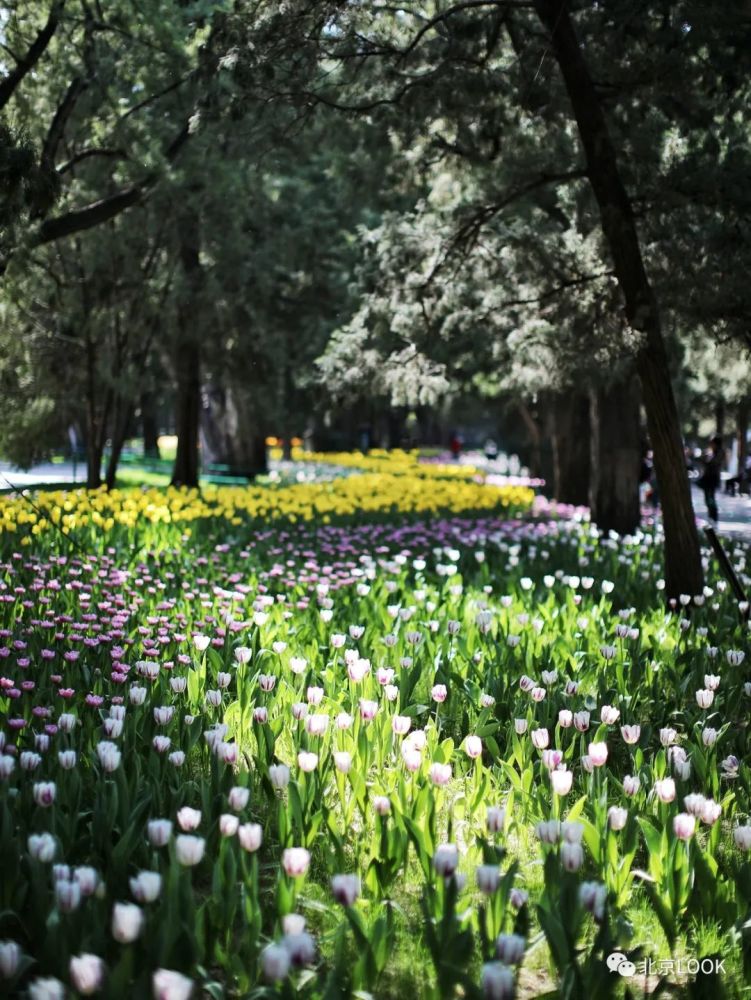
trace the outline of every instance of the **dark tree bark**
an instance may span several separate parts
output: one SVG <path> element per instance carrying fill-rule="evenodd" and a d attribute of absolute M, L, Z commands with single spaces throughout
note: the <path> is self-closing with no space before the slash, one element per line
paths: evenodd
<path fill-rule="evenodd" d="M 251 452 L 253 475 L 264 475 L 268 474 L 268 459 L 266 441 L 266 433 L 261 429 L 257 429 L 252 436 L 251 445 Z"/>
<path fill-rule="evenodd" d="M 533 0 L 538 17 L 549 33 L 552 50 L 558 63 L 573 110 L 586 159 L 588 177 L 600 210 L 602 230 L 613 259 L 615 273 L 624 299 L 626 317 L 631 327 L 643 334 L 644 343 L 637 357 L 637 369 L 641 383 L 662 506 L 665 537 L 666 597 L 700 593 L 703 585 L 700 547 L 684 459 L 680 425 L 656 299 L 645 270 L 631 202 L 620 173 L 615 150 L 595 88 L 573 27 L 566 0 Z"/>
<path fill-rule="evenodd" d="M 538 477 L 543 475 L 542 446 L 542 438 L 540 426 L 527 405 L 522 401 L 517 401 L 517 408 L 528 435 L 530 451 L 530 458 L 528 464 L 533 475 Z"/>
<path fill-rule="evenodd" d="M 179 222 L 180 256 L 184 279 L 184 287 L 178 306 L 176 339 L 174 344 L 176 385 L 175 420 L 178 441 L 172 476 L 172 485 L 198 488 L 199 483 L 199 440 L 201 401 L 201 353 L 197 335 L 195 306 L 202 281 L 202 273 L 199 250 L 200 242 L 198 218 L 189 211 Z"/>
<path fill-rule="evenodd" d="M 133 410 L 132 404 L 118 395 L 115 403 L 112 422 L 113 426 L 111 438 L 111 449 L 107 465 L 105 477 L 105 484 L 109 490 L 115 487 L 118 465 L 127 434 Z"/>
<path fill-rule="evenodd" d="M 160 459 L 158 439 L 158 423 L 154 397 L 150 392 L 145 392 L 141 395 L 140 404 L 144 458 Z"/>
<path fill-rule="evenodd" d="M 186 341 L 176 343 L 175 373 L 176 377 L 175 426 L 177 437 L 177 447 L 171 482 L 175 486 L 197 487 L 199 483 L 199 434 L 201 403 L 200 388 L 200 349 L 193 339 L 192 329 L 186 328 L 184 322 L 179 325 L 185 333 Z"/>
<path fill-rule="evenodd" d="M 264 420 L 260 417 L 257 403 L 246 385 L 212 385 L 204 387 L 205 404 L 201 412 L 201 437 L 203 454 L 206 465 L 223 465 L 230 475 L 251 479 L 268 473 L 266 441 L 268 429 Z"/>
<path fill-rule="evenodd" d="M 589 502 L 593 521 L 604 531 L 616 531 L 621 534 L 631 534 L 638 528 L 640 521 L 639 486 L 641 466 L 642 444 L 640 430 L 638 386 L 634 377 L 627 377 L 604 388 L 600 387 L 590 393 L 591 435 L 591 477 Z"/>
<path fill-rule="evenodd" d="M 553 494 L 559 502 L 579 506 L 589 505 L 590 467 L 590 402 L 587 394 L 572 391 L 564 395 L 558 395 L 553 398 L 550 412 L 554 470 Z"/>
<path fill-rule="evenodd" d="M 725 423 L 726 409 L 724 399 L 717 399 L 715 407 L 715 415 L 716 429 L 715 433 L 721 437 L 724 437 L 725 431 Z"/>

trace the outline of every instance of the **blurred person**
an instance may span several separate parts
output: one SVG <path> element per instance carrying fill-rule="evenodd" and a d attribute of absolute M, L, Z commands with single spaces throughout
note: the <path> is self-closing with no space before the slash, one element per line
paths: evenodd
<path fill-rule="evenodd" d="M 702 459 L 703 471 L 697 483 L 703 491 L 709 519 L 716 524 L 718 520 L 718 512 L 716 498 L 716 493 L 721 483 L 721 475 L 725 456 L 722 439 L 719 435 L 715 435 L 711 440 L 708 448 Z"/>

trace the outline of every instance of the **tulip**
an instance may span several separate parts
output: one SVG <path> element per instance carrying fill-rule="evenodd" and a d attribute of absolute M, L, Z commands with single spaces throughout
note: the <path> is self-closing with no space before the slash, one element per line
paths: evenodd
<path fill-rule="evenodd" d="M 632 776 L 628 775 L 624 777 L 623 784 L 624 793 L 628 796 L 633 796 L 637 794 L 640 788 L 640 780 L 638 776 Z"/>
<path fill-rule="evenodd" d="M 431 690 L 431 699 L 437 703 L 443 703 L 447 697 L 447 689 L 445 685 L 441 684 L 435 684 Z"/>
<path fill-rule="evenodd" d="M 561 844 L 560 853 L 562 865 L 568 871 L 573 872 L 578 871 L 582 864 L 584 859 L 582 844 L 565 842 Z"/>
<path fill-rule="evenodd" d="M 488 962 L 482 966 L 481 985 L 483 996 L 488 1000 L 512 1000 L 515 993 L 515 988 L 513 972 L 500 962 Z"/>
<path fill-rule="evenodd" d="M 287 876 L 292 877 L 298 877 L 302 876 L 307 872 L 310 862 L 310 853 L 304 848 L 295 847 L 285 849 L 282 854 L 282 866 Z"/>
<path fill-rule="evenodd" d="M 374 701 L 365 699 L 360 699 L 359 704 L 360 715 L 362 720 L 366 722 L 371 721 L 374 719 L 378 711 L 378 703 Z"/>
<path fill-rule="evenodd" d="M 29 985 L 28 990 L 29 1000 L 64 1000 L 65 992 L 65 987 L 61 981 L 52 977 L 41 978 L 41 977 L 32 981 Z"/>
<path fill-rule="evenodd" d="M 604 705 L 601 709 L 601 720 L 603 724 L 611 725 L 616 723 L 620 715 L 620 711 L 612 706 Z"/>
<path fill-rule="evenodd" d="M 239 826 L 239 819 L 236 815 L 229 813 L 220 814 L 219 825 L 220 835 L 224 837 L 231 837 L 236 834 Z"/>
<path fill-rule="evenodd" d="M 360 893 L 360 881 L 357 875 L 340 874 L 332 877 L 331 882 L 332 894 L 336 902 L 347 907 L 352 906 Z"/>
<path fill-rule="evenodd" d="M 751 850 L 751 825 L 736 826 L 733 833 L 735 844 L 740 850 L 749 851 Z"/>
<path fill-rule="evenodd" d="M 69 966 L 71 980 L 75 989 L 83 996 L 89 996 L 99 991 L 103 984 L 105 967 L 101 958 L 93 954 L 84 953 L 71 958 Z"/>
<path fill-rule="evenodd" d="M 205 841 L 202 837 L 184 834 L 176 836 L 175 846 L 178 863 L 187 867 L 191 867 L 199 864 L 203 857 L 205 849 Z"/>
<path fill-rule="evenodd" d="M 373 808 L 378 816 L 385 816 L 391 813 L 391 804 L 389 798 L 385 796 L 374 796 L 373 801 Z"/>
<path fill-rule="evenodd" d="M 147 826 L 147 835 L 151 844 L 156 847 L 161 847 L 167 845 L 172 833 L 172 822 L 166 819 L 157 819 L 148 821 Z"/>
<path fill-rule="evenodd" d="M 452 770 L 450 765 L 438 762 L 434 762 L 430 767 L 429 772 L 429 776 L 432 782 L 438 786 L 444 786 L 451 780 Z"/>
<path fill-rule="evenodd" d="M 496 957 L 502 962 L 508 965 L 512 965 L 520 963 L 524 956 L 526 945 L 526 940 L 522 935 L 513 934 L 500 934 L 496 940 Z"/>
<path fill-rule="evenodd" d="M 550 820 L 548 821 L 542 821 L 537 824 L 535 831 L 538 838 L 542 843 L 551 844 L 557 843 L 560 838 L 560 822 L 557 820 Z"/>
<path fill-rule="evenodd" d="M 318 754 L 302 751 L 297 754 L 298 765 L 303 772 L 308 773 L 314 771 L 318 763 Z"/>
<path fill-rule="evenodd" d="M 627 810 L 621 807 L 611 806 L 608 811 L 608 823 L 611 829 L 615 831 L 620 831 L 625 827 L 628 816 Z"/>
<path fill-rule="evenodd" d="M 258 850 L 262 843 L 262 828 L 259 824 L 253 823 L 247 823 L 237 827 L 237 835 L 241 846 L 247 853 L 252 853 Z"/>
<path fill-rule="evenodd" d="M 679 813 L 673 819 L 673 829 L 676 836 L 680 839 L 685 841 L 689 840 L 694 833 L 696 822 L 695 817 L 687 813 Z"/>
<path fill-rule="evenodd" d="M 96 869 L 90 866 L 78 866 L 73 871 L 72 876 L 79 886 L 82 897 L 90 897 L 95 893 L 100 883 L 99 874 Z"/>
<path fill-rule="evenodd" d="M 674 780 L 670 777 L 658 780 L 654 784 L 654 792 L 661 801 L 667 803 L 672 802 L 675 798 L 676 790 Z"/>
<path fill-rule="evenodd" d="M 394 715 L 392 718 L 392 730 L 395 735 L 406 735 L 410 729 L 412 721 L 410 717 L 406 716 Z"/>
<path fill-rule="evenodd" d="M 546 728 L 538 728 L 540 729 L 533 730 L 531 734 L 531 739 L 533 744 L 536 748 L 541 750 L 547 747 L 549 743 L 549 735 Z"/>
<path fill-rule="evenodd" d="M 514 722 L 515 729 L 516 735 L 524 735 L 526 732 L 528 727 L 528 723 L 526 719 L 516 718 Z"/>
<path fill-rule="evenodd" d="M 591 742 L 588 746 L 588 755 L 594 767 L 599 767 L 604 765 L 608 756 L 608 751 L 606 743 L 602 742 Z"/>
<path fill-rule="evenodd" d="M 315 959 L 315 943 L 311 935 L 306 932 L 302 932 L 297 934 L 286 934 L 282 941 L 282 944 L 288 953 L 292 966 L 296 968 L 300 968 L 310 964 Z"/>
<path fill-rule="evenodd" d="M 565 709 L 559 710 L 558 719 L 558 723 L 561 728 L 570 728 L 573 723 L 573 715 L 572 711 Z"/>
<path fill-rule="evenodd" d="M 289 785 L 290 777 L 290 769 L 283 764 L 269 765 L 269 778 L 272 785 L 276 790 L 283 790 Z"/>
<path fill-rule="evenodd" d="M 176 971 L 161 968 L 154 971 L 152 978 L 152 989 L 154 1000 L 188 1000 L 193 990 L 193 980 Z"/>
<path fill-rule="evenodd" d="M 574 727 L 580 732 L 584 732 L 589 729 L 590 721 L 590 713 L 586 711 L 581 711 L 574 714 Z"/>
<path fill-rule="evenodd" d="M 605 886 L 594 882 L 584 882 L 579 889 L 579 900 L 584 909 L 593 914 L 595 920 L 600 921 L 604 918 L 605 905 L 607 900 L 607 891 Z"/>
<path fill-rule="evenodd" d="M 111 928 L 113 937 L 121 944 L 129 944 L 136 940 L 140 933 L 143 925 L 143 912 L 137 905 L 128 903 L 115 903 L 113 908 Z"/>
<path fill-rule="evenodd" d="M 31 857 L 43 863 L 48 863 L 54 858 L 56 851 L 56 842 L 54 837 L 46 832 L 38 835 L 33 834 L 28 837 L 27 844 L 29 853 Z"/>
<path fill-rule="evenodd" d="M 35 782 L 33 785 L 33 797 L 36 804 L 41 807 L 49 807 L 54 803 L 57 789 L 54 782 Z"/>
<path fill-rule="evenodd" d="M 310 705 L 316 706 L 320 704 L 324 695 L 324 691 L 322 688 L 315 686 L 308 686 L 306 693 L 307 700 Z"/>
<path fill-rule="evenodd" d="M 151 871 L 140 871 L 137 876 L 131 878 L 129 882 L 131 892 L 136 901 L 141 904 L 154 902 L 160 896 L 162 885 L 162 878 L 159 873 Z"/>
<path fill-rule="evenodd" d="M 14 977 L 18 969 L 23 952 L 20 947 L 16 942 L 8 940 L 0 941 L 0 975 L 5 979 L 10 979 Z"/>
<path fill-rule="evenodd" d="M 456 845 L 452 844 L 441 844 L 437 849 L 434 855 L 433 861 L 433 865 L 437 874 L 444 877 L 449 877 L 454 874 L 458 866 L 459 857 Z"/>
<path fill-rule="evenodd" d="M 250 793 L 246 787 L 235 786 L 228 792 L 228 802 L 231 809 L 235 812 L 241 812 L 248 804 Z"/>
<path fill-rule="evenodd" d="M 698 707 L 707 710 L 712 705 L 714 698 L 714 691 L 706 689 L 697 690 L 695 695 Z"/>
<path fill-rule="evenodd" d="M 202 815 L 201 811 L 185 806 L 180 809 L 177 813 L 177 821 L 182 831 L 189 832 L 197 829 L 200 824 Z"/>
<path fill-rule="evenodd" d="M 479 890 L 487 895 L 492 895 L 498 888 L 500 884 L 500 868 L 496 865 L 487 864 L 476 867 L 476 879 Z"/>
<path fill-rule="evenodd" d="M 561 796 L 567 795 L 571 790 L 573 779 L 573 774 L 569 769 L 563 769 L 550 771 L 552 788 L 555 794 Z"/>
<path fill-rule="evenodd" d="M 264 948 L 261 954 L 261 963 L 264 979 L 268 982 L 277 982 L 285 979 L 289 972 L 291 962 L 289 951 L 283 945 L 271 944 Z"/>
<path fill-rule="evenodd" d="M 475 759 L 480 757 L 482 753 L 482 743 L 481 738 L 475 735 L 468 735 L 465 740 L 465 751 L 468 757 Z"/>
<path fill-rule="evenodd" d="M 487 806 L 486 821 L 487 828 L 490 833 L 498 833 L 503 831 L 505 823 L 506 808 L 494 806 Z"/>
<path fill-rule="evenodd" d="M 625 743 L 631 745 L 638 743 L 641 731 L 639 725 L 625 725 L 621 727 L 622 737 Z"/>

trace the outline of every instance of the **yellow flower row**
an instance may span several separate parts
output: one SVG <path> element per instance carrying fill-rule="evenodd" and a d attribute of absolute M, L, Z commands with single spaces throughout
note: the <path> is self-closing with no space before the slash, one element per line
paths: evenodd
<path fill-rule="evenodd" d="M 298 447 L 292 447 L 292 459 L 296 461 L 326 464 L 372 472 L 380 472 L 396 475 L 411 475 L 423 478 L 447 478 L 470 479 L 483 476 L 482 470 L 472 465 L 429 462 L 420 462 L 418 450 L 405 451 L 400 449 L 387 450 L 373 449 L 366 454 L 359 452 L 310 452 Z M 283 456 L 280 448 L 272 448 L 270 452 L 272 458 L 278 459 Z"/>
<path fill-rule="evenodd" d="M 400 513 L 432 514 L 440 512 L 457 514 L 467 511 L 492 511 L 506 508 L 525 509 L 531 505 L 534 495 L 532 490 L 522 487 L 495 487 L 472 481 L 434 478 L 429 483 L 421 476 L 380 472 L 344 477 L 325 482 L 304 483 L 278 488 L 254 486 L 205 486 L 202 491 L 174 489 L 71 491 L 42 492 L 34 496 L 33 506 L 23 496 L 0 495 L 0 533 L 18 533 L 28 537 L 57 529 L 65 533 L 90 527 L 106 532 L 117 526 L 132 528 L 144 524 L 187 524 L 200 519 L 221 518 L 236 526 L 248 519 L 301 521 L 320 520 L 327 523 L 333 519 L 357 514 Z"/>

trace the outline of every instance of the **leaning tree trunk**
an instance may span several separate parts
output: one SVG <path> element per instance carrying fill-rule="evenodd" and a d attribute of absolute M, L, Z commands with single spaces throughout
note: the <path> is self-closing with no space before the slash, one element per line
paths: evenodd
<path fill-rule="evenodd" d="M 550 410 L 554 473 L 554 497 L 561 503 L 585 507 L 589 502 L 590 464 L 590 407 L 588 395 L 572 391 L 566 394 L 554 396 Z"/>
<path fill-rule="evenodd" d="M 198 487 L 199 481 L 200 380 L 201 376 L 200 348 L 196 328 L 197 319 L 195 306 L 202 275 L 199 251 L 199 235 L 198 220 L 194 213 L 188 213 L 179 222 L 180 256 L 184 280 L 184 285 L 178 308 L 175 350 L 176 398 L 175 422 L 178 442 L 171 483 L 178 486 Z"/>
<path fill-rule="evenodd" d="M 631 534 L 638 528 L 640 521 L 639 482 L 641 467 L 641 445 L 638 386 L 634 377 L 626 377 L 608 386 L 592 390 L 590 397 L 591 429 L 591 463 L 590 504 L 592 519 L 602 531 L 615 531 L 621 534 Z"/>
<path fill-rule="evenodd" d="M 588 178 L 600 210 L 602 230 L 613 259 L 615 273 L 624 299 L 626 317 L 631 327 L 643 334 L 644 343 L 637 357 L 637 369 L 640 379 L 661 499 L 665 537 L 665 564 L 666 596 L 674 598 L 683 593 L 691 595 L 701 592 L 703 580 L 700 546 L 685 465 L 679 418 L 671 382 L 667 353 L 661 329 L 658 305 L 644 266 L 631 202 L 620 173 L 615 150 L 597 94 L 570 18 L 567 0 L 534 0 L 536 13 L 550 35 L 552 49 L 561 71 L 577 124 L 586 159 Z"/>

